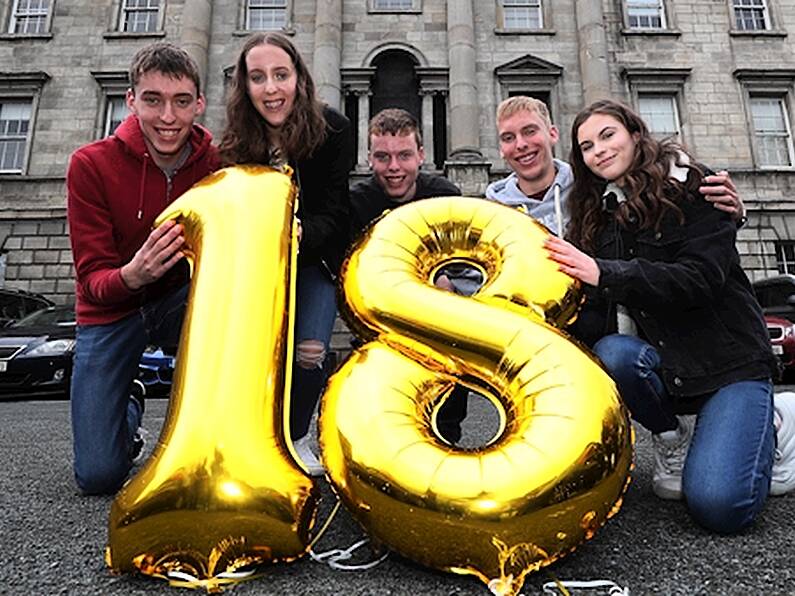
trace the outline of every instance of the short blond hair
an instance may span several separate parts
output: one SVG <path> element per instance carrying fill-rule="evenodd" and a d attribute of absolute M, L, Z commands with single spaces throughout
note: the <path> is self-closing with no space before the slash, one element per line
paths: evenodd
<path fill-rule="evenodd" d="M 538 114 L 546 125 L 551 128 L 552 124 L 548 108 L 544 102 L 535 98 L 526 96 L 514 96 L 502 101 L 497 108 L 496 117 L 496 122 L 498 126 L 501 121 L 512 116 L 518 112 L 525 111 Z"/>

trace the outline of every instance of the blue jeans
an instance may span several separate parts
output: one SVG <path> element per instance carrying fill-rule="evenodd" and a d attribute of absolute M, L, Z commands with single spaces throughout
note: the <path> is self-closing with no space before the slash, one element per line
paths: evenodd
<path fill-rule="evenodd" d="M 146 346 L 150 344 L 177 346 L 188 292 L 187 285 L 160 299 L 143 306 L 136 312 L 112 323 L 97 325 L 78 325 L 71 386 L 71 413 L 74 448 L 74 473 L 79 488 L 87 494 L 109 494 L 118 490 L 126 478 L 132 465 L 131 449 L 134 435 L 140 424 L 142 414 L 136 402 L 130 399 L 130 391 L 133 380 L 137 377 L 139 360 Z"/>
<path fill-rule="evenodd" d="M 323 344 L 324 353 L 328 351 L 337 311 L 336 306 L 336 289 L 334 284 L 320 265 L 299 267 L 296 285 L 296 307 L 294 337 L 295 348 L 297 353 L 302 342 L 313 339 Z M 303 365 L 299 362 L 294 363 L 291 393 L 290 418 L 291 439 L 296 440 L 304 436 L 308 431 L 311 418 L 326 380 L 326 376 L 322 359 L 316 366 Z"/>
<path fill-rule="evenodd" d="M 773 388 L 770 380 L 747 380 L 726 385 L 710 395 L 698 413 L 693 436 L 685 462 L 682 479 L 683 493 L 691 514 L 698 523 L 711 530 L 726 534 L 735 533 L 751 525 L 761 510 L 768 496 L 775 443 L 775 432 L 773 424 Z M 654 434 L 675 429 L 677 424 L 671 400 L 660 378 L 660 356 L 654 347 L 636 337 L 621 335 L 612 335 L 602 338 L 594 347 L 594 351 L 615 381 L 632 417 Z"/>

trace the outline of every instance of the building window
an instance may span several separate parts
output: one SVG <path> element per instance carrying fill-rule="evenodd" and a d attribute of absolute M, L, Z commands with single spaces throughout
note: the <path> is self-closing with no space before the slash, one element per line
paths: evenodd
<path fill-rule="evenodd" d="M 735 29 L 742 31 L 757 31 L 770 29 L 770 24 L 766 0 L 732 0 L 733 9 L 735 21 Z"/>
<path fill-rule="evenodd" d="M 30 124 L 32 109 L 32 100 L 12 99 L 14 100 L 0 100 L 0 173 L 22 173 L 24 168 L 30 129 Z"/>
<path fill-rule="evenodd" d="M 666 29 L 665 13 L 663 0 L 626 0 L 627 21 L 628 27 L 632 29 L 651 30 Z"/>
<path fill-rule="evenodd" d="M 795 241 L 779 241 L 775 243 L 776 257 L 777 265 L 779 273 L 784 274 L 795 274 Z M 786 302 L 786 300 L 789 295 L 789 289 L 787 295 L 782 298 L 782 304 Z"/>
<path fill-rule="evenodd" d="M 750 98 L 750 110 L 756 145 L 758 164 L 763 167 L 791 167 L 795 163 L 793 153 L 793 146 L 790 122 L 785 97 L 750 96 Z"/>
<path fill-rule="evenodd" d="M 20 34 L 25 35 L 45 33 L 47 31 L 50 0 L 15 0 L 13 6 L 10 17 L 8 32 L 14 34 Z"/>
<path fill-rule="evenodd" d="M 122 10 L 120 22 L 120 30 L 129 33 L 145 33 L 154 32 L 159 29 L 160 19 L 160 0 L 123 0 L 122 5 Z"/>
<path fill-rule="evenodd" d="M 648 126 L 650 131 L 656 138 L 660 139 L 680 136 L 679 114 L 675 95 L 638 94 L 637 105 L 640 114 Z"/>
<path fill-rule="evenodd" d="M 501 0 L 503 27 L 506 30 L 523 30 L 542 29 L 544 25 L 541 0 Z"/>
<path fill-rule="evenodd" d="M 106 101 L 105 122 L 103 133 L 104 138 L 114 133 L 116 129 L 127 116 L 129 112 L 126 102 L 126 96 L 109 96 Z"/>
<path fill-rule="evenodd" d="M 377 11 L 412 11 L 417 10 L 416 0 L 372 0 L 371 9 Z"/>
<path fill-rule="evenodd" d="M 248 0 L 246 4 L 246 12 L 245 29 L 250 30 L 262 31 L 271 30 L 280 30 L 285 28 L 287 23 L 287 0 Z"/>

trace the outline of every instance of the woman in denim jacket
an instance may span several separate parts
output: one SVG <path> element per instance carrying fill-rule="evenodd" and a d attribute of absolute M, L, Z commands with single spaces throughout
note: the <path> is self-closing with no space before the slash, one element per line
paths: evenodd
<path fill-rule="evenodd" d="M 640 117 L 624 104 L 602 99 L 580 112 L 573 123 L 571 160 L 575 177 L 569 205 L 571 217 L 566 240 L 551 237 L 546 248 L 563 271 L 585 283 L 587 300 L 572 333 L 592 347 L 617 384 L 633 418 L 652 432 L 655 451 L 654 492 L 663 499 L 685 499 L 692 516 L 703 526 L 720 533 L 736 533 L 754 522 L 770 491 L 779 495 L 793 487 L 792 462 L 774 462 L 778 427 L 779 452 L 783 452 L 782 438 L 795 443 L 795 399 L 774 405 L 771 377 L 777 372 L 762 314 L 743 269 L 735 246 L 736 226 L 729 216 L 705 202 L 697 191 L 704 172 L 677 144 L 655 140 Z"/>

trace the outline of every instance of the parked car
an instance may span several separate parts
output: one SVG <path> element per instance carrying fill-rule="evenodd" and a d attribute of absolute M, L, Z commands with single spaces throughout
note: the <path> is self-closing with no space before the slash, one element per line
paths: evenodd
<path fill-rule="evenodd" d="M 781 363 L 783 376 L 788 377 L 795 375 L 795 324 L 790 320 L 765 314 L 765 320 L 773 351 L 776 355 Z"/>
<path fill-rule="evenodd" d="M 0 399 L 36 398 L 41 397 L 69 397 L 76 329 L 76 320 L 73 306 L 48 306 L 0 329 Z M 148 347 L 141 359 L 139 366 L 139 377 L 149 396 L 168 396 L 174 367 L 174 357 L 164 354 L 158 347 Z"/>
<path fill-rule="evenodd" d="M 764 314 L 786 319 L 795 323 L 795 275 L 783 274 L 754 282 L 753 286 L 757 299 L 762 307 Z"/>
<path fill-rule="evenodd" d="M 175 357 L 164 352 L 163 348 L 156 346 L 148 346 L 142 355 L 139 365 L 139 373 L 138 378 L 144 385 L 147 397 L 168 397 L 172 383 L 175 364 Z"/>
<path fill-rule="evenodd" d="M 17 289 L 0 288 L 0 328 L 21 319 L 33 312 L 53 305 L 53 302 L 41 295 Z"/>
<path fill-rule="evenodd" d="M 4 398 L 25 396 L 34 397 L 49 395 L 62 395 L 67 393 L 71 376 L 73 351 L 75 340 L 75 316 L 72 307 L 50 306 L 36 311 L 17 321 L 10 323 L 0 331 L 0 397 Z"/>

